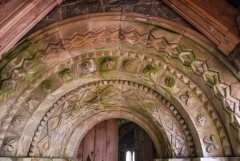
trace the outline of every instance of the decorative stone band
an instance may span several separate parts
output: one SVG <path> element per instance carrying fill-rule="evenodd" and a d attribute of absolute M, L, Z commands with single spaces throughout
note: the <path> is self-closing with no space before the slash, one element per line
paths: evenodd
<path fill-rule="evenodd" d="M 2 156 L 26 156 L 32 140 L 33 134 L 43 117 L 56 101 L 68 92 L 75 89 L 80 85 L 88 84 L 94 80 L 118 80 L 123 79 L 141 84 L 156 91 L 173 104 L 182 115 L 193 136 L 197 137 L 194 141 L 197 151 L 197 156 L 226 156 L 234 154 L 240 154 L 239 142 L 237 142 L 239 136 L 239 82 L 236 75 L 232 74 L 216 57 L 217 51 L 211 43 L 199 35 L 180 25 L 161 19 L 135 14 L 129 14 L 111 13 L 111 15 L 105 14 L 91 15 L 78 17 L 54 24 L 23 41 L 4 57 L 0 63 L 1 71 L 1 80 L 0 101 L 1 109 L 0 118 L 1 122 L 0 141 L 7 151 L 1 150 Z M 211 146 L 216 147 L 216 141 L 220 148 L 208 148 Z M 230 137 L 225 133 L 226 128 Z M 14 144 L 10 141 L 15 139 Z"/>

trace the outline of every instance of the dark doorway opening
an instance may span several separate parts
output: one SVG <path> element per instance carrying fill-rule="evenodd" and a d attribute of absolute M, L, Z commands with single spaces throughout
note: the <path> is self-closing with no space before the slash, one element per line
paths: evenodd
<path fill-rule="evenodd" d="M 83 138 L 79 147 L 78 154 L 78 160 L 81 161 L 141 161 L 153 161 L 153 159 L 157 157 L 156 149 L 153 142 L 147 133 L 147 132 L 143 130 L 140 126 L 133 122 L 123 119 L 110 119 L 112 120 L 107 120 L 100 123 L 94 126 Z"/>
<path fill-rule="evenodd" d="M 119 161 L 153 161 L 154 158 L 157 158 L 157 154 L 156 149 L 152 140 L 149 136 L 145 130 L 135 123 L 127 120 L 121 120 L 122 124 L 119 125 Z"/>

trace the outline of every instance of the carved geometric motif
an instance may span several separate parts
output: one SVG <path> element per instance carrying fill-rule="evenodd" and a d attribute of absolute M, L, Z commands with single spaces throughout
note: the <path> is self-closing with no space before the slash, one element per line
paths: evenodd
<path fill-rule="evenodd" d="M 55 42 L 51 42 L 42 50 L 46 53 L 47 53 L 49 54 L 44 54 L 41 59 L 44 62 L 49 63 L 53 61 L 63 53 L 60 51 L 65 51 L 62 40 L 58 40 L 60 41 L 53 43 Z"/>
<path fill-rule="evenodd" d="M 145 46 L 148 38 L 148 33 L 139 34 L 141 33 L 139 33 L 135 30 L 124 32 L 126 31 L 120 30 L 120 40 L 122 40 L 122 42 L 126 42 L 132 45 L 141 44 L 139 45 Z"/>
<path fill-rule="evenodd" d="M 4 151 L 13 152 L 15 149 L 16 140 L 8 138 L 9 139 L 6 139 L 4 143 L 3 148 Z"/>
<path fill-rule="evenodd" d="M 70 39 L 64 39 L 64 47 L 69 51 L 70 51 L 76 48 L 83 48 L 89 45 L 89 44 L 91 45 L 93 43 L 94 39 L 93 34 L 95 33 L 90 31 L 88 32 L 84 35 L 76 34 Z M 96 33 L 95 35 L 97 35 Z"/>
<path fill-rule="evenodd" d="M 209 154 L 212 150 L 213 149 L 219 150 L 218 149 L 220 148 L 218 142 L 217 144 L 216 136 L 214 135 L 209 136 L 211 137 L 205 137 L 203 140 L 204 142 L 208 144 L 208 146 L 206 150 Z"/>
<path fill-rule="evenodd" d="M 213 91 L 216 96 L 220 99 L 225 98 L 223 97 L 227 97 L 227 96 L 230 92 L 229 86 L 228 86 L 225 84 L 221 83 L 217 83 L 217 84 L 213 86 Z"/>
<path fill-rule="evenodd" d="M 126 60 L 124 63 L 124 67 L 128 69 L 134 68 L 133 67 L 133 61 L 129 60 Z"/>
<path fill-rule="evenodd" d="M 73 76 L 72 72 L 70 68 L 66 68 L 62 69 L 59 73 L 59 75 L 63 80 L 64 81 L 66 82 L 71 80 Z"/>
<path fill-rule="evenodd" d="M 203 126 L 204 126 L 204 125 L 207 120 L 206 116 L 203 114 L 199 114 L 201 115 L 198 115 L 197 119 L 199 123 Z"/>
<path fill-rule="evenodd" d="M 166 38 L 166 37 L 162 36 L 164 37 L 156 37 L 154 34 L 154 30 L 151 30 L 149 36 L 148 41 L 146 45 L 146 48 L 151 49 L 149 48 L 153 48 L 156 51 L 164 51 L 169 55 L 167 56 L 173 57 L 177 57 L 179 53 L 178 54 L 177 48 L 178 44 L 172 43 L 174 44 L 170 43 L 169 42 Z"/>
<path fill-rule="evenodd" d="M 102 65 L 104 67 L 110 70 L 113 69 L 115 62 L 115 60 L 107 58 L 103 60 Z"/>
<path fill-rule="evenodd" d="M 82 62 L 78 64 L 78 69 L 80 74 L 83 75 L 87 75 L 92 73 L 96 71 L 96 67 L 95 63 L 93 59 L 89 59 L 89 60 L 82 61 Z"/>
<path fill-rule="evenodd" d="M 114 31 L 106 30 L 105 29 L 96 34 L 94 34 L 98 36 L 95 37 L 94 43 L 99 43 L 108 44 L 106 43 L 110 41 L 117 42 L 118 42 L 119 29 L 113 30 Z"/>
<path fill-rule="evenodd" d="M 171 139 L 171 144 L 173 149 L 173 153 L 174 157 L 176 157 L 193 156 L 190 152 L 192 149 L 194 152 L 195 148 L 190 146 L 194 144 L 193 143 L 191 139 L 191 136 L 184 134 L 183 129 L 186 131 L 187 130 L 187 126 L 184 121 L 181 117 L 177 110 L 176 111 L 175 107 L 170 104 L 164 99 L 162 99 L 162 102 L 173 112 L 176 117 L 177 115 L 178 120 L 168 111 L 166 107 L 165 106 L 162 110 L 161 108 L 159 112 L 160 117 L 159 118 L 161 121 L 162 125 L 166 131 L 167 134 L 169 139 Z M 179 127 L 180 126 L 179 121 L 184 127 L 186 127 L 180 130 Z M 186 139 L 189 138 L 189 140 Z"/>
<path fill-rule="evenodd" d="M 184 103 L 188 106 L 191 106 L 192 102 L 194 102 L 194 99 L 192 95 L 189 91 L 186 91 L 186 93 L 180 96 L 180 99 L 184 101 L 186 102 Z"/>
<path fill-rule="evenodd" d="M 38 142 L 38 149 L 39 149 L 41 154 L 44 155 L 44 153 L 49 147 L 49 137 L 47 136 L 45 136 L 42 140 Z"/>
<path fill-rule="evenodd" d="M 203 74 L 203 78 L 205 82 L 208 86 L 212 87 L 216 84 L 219 83 L 219 77 L 217 72 L 209 71 L 208 71 Z"/>
<path fill-rule="evenodd" d="M 150 35 L 147 42 L 147 46 L 154 46 L 152 43 L 156 40 L 157 40 L 162 43 L 162 47 L 159 47 L 159 45 L 155 45 L 156 50 L 159 51 L 164 50 L 170 57 L 174 57 L 179 56 L 179 60 L 184 64 L 188 66 L 191 64 L 191 66 L 194 72 L 199 75 L 203 75 L 203 78 L 207 85 L 211 87 L 220 81 L 216 73 L 212 71 L 207 71 L 209 70 L 205 67 L 201 67 L 202 64 L 206 64 L 201 61 L 194 58 L 192 51 L 188 51 L 188 49 L 184 49 L 184 50 L 177 46 L 177 44 L 171 43 L 168 41 L 166 37 L 162 37 L 158 38 L 153 34 L 155 33 L 150 32 L 149 35 Z M 80 41 L 83 43 L 87 43 L 81 37 L 85 37 L 92 43 L 93 38 L 92 34 L 97 37 L 96 40 L 100 39 L 106 39 L 110 41 L 113 39 L 106 35 L 106 33 L 111 33 L 112 36 L 112 32 L 110 32 L 106 30 L 105 30 L 98 33 L 95 33 L 90 31 L 84 35 L 74 35 L 71 39 L 64 41 L 64 46 L 68 46 L 68 40 L 70 45 L 81 47 L 81 45 L 79 46 L 79 44 L 74 42 Z M 123 39 L 128 42 L 133 44 L 138 43 L 143 44 L 141 45 L 146 44 L 145 35 L 145 34 L 142 35 L 140 34 L 134 30 L 131 30 L 127 32 L 122 31 Z M 60 41 L 56 43 L 53 43 L 48 45 L 45 49 L 46 52 L 49 52 L 51 48 L 54 50 L 60 47 L 61 47 Z M 119 29 L 113 32 L 114 33 L 118 31 Z M 8 94 L 3 94 L 6 95 Z"/>
<path fill-rule="evenodd" d="M 71 115 L 71 113 L 69 113 L 65 116 L 68 117 L 70 120 L 72 117 L 76 117 L 72 115 L 75 113 L 73 111 Z M 148 109 L 150 108 L 147 106 L 141 108 L 147 111 L 150 111 Z M 181 73 L 178 77 L 182 78 L 184 76 L 181 76 Z M 177 72 L 172 72 L 175 73 Z M 140 105 L 139 107 L 141 107 Z M 94 106 L 93 108 L 95 108 Z M 97 106 L 96 108 L 98 108 Z M 76 115 L 78 115 L 77 113 Z M 188 102 L 188 101 L 187 100 L 187 102 Z"/>
<path fill-rule="evenodd" d="M 95 111 L 104 110 L 103 106 L 116 106 L 116 102 L 122 102 L 122 106 L 126 108 L 131 108 L 137 110 L 141 113 L 145 110 L 144 114 L 151 116 L 152 111 L 156 111 L 154 114 L 155 118 L 160 118 L 160 122 L 168 134 L 169 140 L 174 148 L 173 154 L 178 157 L 185 157 L 191 155 L 196 155 L 194 150 L 190 152 L 190 148 L 189 141 L 190 143 L 193 136 L 189 137 L 190 133 L 185 133 L 181 126 L 181 125 L 174 115 L 178 114 L 177 115 L 179 119 L 183 121 L 183 118 L 178 113 L 173 106 L 164 99 L 164 104 L 168 105 L 167 108 L 162 105 L 161 101 L 159 101 L 157 95 L 154 96 L 152 95 L 153 91 L 141 85 L 139 85 L 133 82 L 123 81 L 101 81 L 85 85 L 85 88 L 79 87 L 79 91 L 75 90 L 71 95 L 65 96 L 61 103 L 58 100 L 58 103 L 62 109 L 60 114 L 56 116 L 52 117 L 49 114 L 44 117 L 47 123 L 48 129 L 47 136 L 37 143 L 39 149 L 41 148 L 40 155 L 47 154 L 51 153 L 53 156 L 57 156 L 62 155 L 62 150 L 58 151 L 51 148 L 57 145 L 58 149 L 61 149 L 63 139 L 68 136 L 67 132 L 70 132 L 75 129 L 71 126 L 78 120 L 81 120 L 89 117 L 89 114 Z M 32 146 L 36 145 L 32 141 Z M 40 126 L 45 125 L 42 122 Z M 170 111 L 173 110 L 175 114 Z M 188 135 L 189 140 L 186 139 Z M 31 151 L 29 154 L 33 155 Z M 54 108 L 58 108 L 55 105 Z"/>
<path fill-rule="evenodd" d="M 14 69 L 11 74 L 11 75 L 8 79 L 2 80 L 2 81 L 0 85 L 0 98 L 4 98 L 6 99 L 10 93 L 11 93 L 16 90 L 17 86 L 17 84 L 18 84 L 22 81 L 24 80 L 24 75 L 18 73 L 17 70 Z"/>
<path fill-rule="evenodd" d="M 172 88 L 173 87 L 174 87 L 176 80 L 175 82 L 174 78 L 170 77 L 166 77 L 165 80 L 166 87 L 167 86 Z"/>
<path fill-rule="evenodd" d="M 15 116 L 12 121 L 12 124 L 15 126 L 20 126 L 24 120 L 25 119 L 21 117 L 23 116 Z"/>
<path fill-rule="evenodd" d="M 228 108 L 229 109 L 233 112 L 240 117 L 240 108 L 239 104 L 240 104 L 238 100 L 235 99 L 230 97 L 231 98 L 225 98 L 223 101 L 223 102 L 226 108 L 227 106 Z"/>
<path fill-rule="evenodd" d="M 180 61 L 185 65 L 190 66 L 194 60 L 195 59 L 193 53 L 194 52 L 188 51 L 184 51 L 180 53 L 179 56 Z"/>
<path fill-rule="evenodd" d="M 171 42 L 168 38 L 164 37 L 164 35 L 160 38 L 155 35 L 150 30 L 149 35 L 142 35 L 132 30 L 121 32 L 126 35 L 124 35 L 122 41 L 126 42 L 129 44 L 138 44 L 138 43 L 142 45 L 147 44 L 146 47 L 149 48 L 155 47 L 156 51 L 165 51 L 167 56 L 179 59 L 179 61 L 185 65 L 189 66 L 190 65 L 194 73 L 202 77 L 198 78 L 203 78 L 204 82 L 213 90 L 215 95 L 222 100 L 223 105 L 232 111 L 236 114 L 240 111 L 239 108 L 239 100 L 234 98 L 231 93 L 230 85 L 223 83 L 225 85 L 223 86 L 219 84 L 221 83 L 220 78 L 221 73 L 216 72 L 213 70 L 209 71 L 207 65 L 207 61 L 198 60 L 197 58 L 193 59 L 194 57 L 187 51 L 189 50 L 184 50 L 185 54 L 181 55 L 181 52 L 178 52 L 178 44 Z M 90 31 L 85 34 L 78 36 L 74 35 L 74 37 L 67 39 L 72 42 L 68 42 L 64 37 L 63 40 L 65 46 L 69 49 L 76 48 L 80 48 L 88 41 L 84 41 L 85 38 L 92 44 L 96 42 L 106 43 L 108 41 L 112 41 L 113 39 L 112 37 L 114 32 L 116 41 L 113 42 L 117 42 L 119 39 L 117 35 L 121 29 L 118 29 L 113 32 L 105 30 L 97 33 Z M 42 52 L 47 55 L 47 52 L 51 52 L 55 53 L 51 56 L 51 59 L 58 56 L 55 52 L 57 52 L 56 48 L 60 48 L 63 46 L 59 46 L 59 42 L 53 43 L 43 50 L 46 50 Z M 33 99 L 33 101 L 28 104 L 31 109 L 37 108 L 38 101 Z M 179 75 L 176 74 L 178 78 L 186 82 L 186 85 L 189 86 L 191 85 L 190 81 L 185 80 L 184 76 Z M 167 66 L 171 64 L 169 57 L 164 57 L 166 62 L 163 66 Z M 73 116 L 72 114 L 68 113 L 65 115 L 70 117 L 67 118 L 75 118 L 78 116 Z M 200 93 L 196 95 L 202 98 L 202 102 L 203 101 L 207 100 L 200 96 L 204 95 Z M 9 121 L 15 115 L 11 115 L 7 117 Z M 157 39 L 155 46 L 150 44 Z M 99 99 L 95 99 L 96 105 L 98 104 Z M 33 73 L 35 72 L 39 72 L 39 69 L 35 69 Z M 13 75 L 8 79 L 15 79 Z M 193 87 L 194 91 L 198 92 L 195 87 Z M 154 65 L 158 66 L 160 64 L 154 64 L 153 62 L 153 67 Z M 190 102 L 186 101 L 183 97 L 183 102 Z M 145 42 L 145 37 L 149 36 Z M 29 68 L 33 66 L 36 66 L 31 64 Z M 17 83 L 21 82 L 17 79 Z M 8 95 L 7 91 L 4 95 Z M 50 50 L 51 47 L 54 50 Z M 37 53 L 38 55 L 43 53 Z M 138 53 L 134 55 L 139 55 Z M 88 101 L 84 103 L 89 103 Z M 233 122 L 237 120 L 232 120 Z M 23 59 L 27 57 L 23 57 Z M 11 75 L 11 71 L 9 74 Z M 146 106 L 147 108 L 150 106 Z"/>
<path fill-rule="evenodd" d="M 193 61 L 193 63 L 191 65 L 191 67 L 194 73 L 200 76 L 202 76 L 205 70 L 207 69 L 206 62 L 197 60 Z"/>
<path fill-rule="evenodd" d="M 49 119 L 48 124 L 48 131 L 52 131 L 58 126 L 60 118 L 58 117 L 53 118 Z"/>
<path fill-rule="evenodd" d="M 152 76 L 153 75 L 159 70 L 157 68 L 150 64 L 149 65 L 145 65 L 147 66 L 143 69 L 143 73 L 146 74 L 150 79 Z"/>
<path fill-rule="evenodd" d="M 28 106 L 29 110 L 34 110 L 36 106 L 39 102 L 38 100 L 30 98 L 26 103 Z"/>

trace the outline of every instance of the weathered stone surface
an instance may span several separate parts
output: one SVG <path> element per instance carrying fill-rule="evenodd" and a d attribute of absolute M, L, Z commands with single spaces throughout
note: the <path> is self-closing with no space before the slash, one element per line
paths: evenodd
<path fill-rule="evenodd" d="M 28 156 L 76 158 L 76 153 L 80 140 L 90 127 L 107 118 L 125 118 L 136 122 L 150 131 L 150 135 L 159 148 L 158 157 L 189 157 L 202 156 L 207 157 L 228 156 L 239 154 L 240 144 L 238 134 L 240 112 L 239 111 L 239 96 L 234 94 L 239 90 L 238 82 L 239 78 L 235 75 L 215 57 L 212 51 L 217 52 L 216 48 L 198 34 L 178 24 L 161 19 L 139 14 L 113 13 L 115 14 L 104 13 L 78 17 L 60 22 L 36 33 L 30 37 L 31 44 L 11 59 L 5 56 L 0 64 L 2 79 L 0 101 L 2 105 L 6 100 L 10 102 L 1 115 L 1 129 L 0 138 L 2 145 L 0 152 L 1 156 Z M 22 128 L 11 128 L 17 123 Z M 202 113 L 207 119 L 198 118 Z M 161 146 L 165 147 L 168 151 L 161 151 Z M 26 117 L 22 123 L 19 116 Z"/>
<path fill-rule="evenodd" d="M 43 28 L 48 25 L 63 19 L 65 19 L 76 16 L 86 14 L 94 13 L 117 12 L 133 12 L 140 13 L 152 16 L 162 17 L 171 20 L 175 21 L 192 28 L 192 25 L 191 25 L 175 12 L 165 4 L 161 1 L 157 0 L 127 0 L 123 1 L 113 0 L 92 0 L 88 1 L 70 0 L 66 0 L 60 5 L 56 7 L 47 15 L 36 25 L 23 37 L 29 36 L 32 33 L 38 30 Z"/>
<path fill-rule="evenodd" d="M 186 159 L 188 158 L 180 159 L 175 158 L 177 159 L 156 159 L 153 161 L 171 161 L 169 160 L 174 161 L 236 161 L 240 159 L 239 157 L 228 157 L 230 158 L 226 157 L 216 157 L 212 158 L 198 158 Z"/>
<path fill-rule="evenodd" d="M 222 51 L 225 55 L 229 55 L 238 44 L 239 46 L 240 38 L 237 32 L 237 28 L 235 20 L 239 14 L 238 10 L 225 1 L 221 1 L 221 3 L 215 3 L 211 1 L 207 3 L 203 3 L 202 1 L 192 0 L 186 1 L 182 1 L 162 0 L 181 15 L 198 29 L 207 37 L 214 43 L 218 46 L 218 49 Z"/>
<path fill-rule="evenodd" d="M 226 157 L 227 158 L 221 157 L 216 157 L 212 158 L 202 158 L 186 159 L 188 158 L 180 159 L 156 159 L 153 161 L 171 161 L 169 160 L 174 161 L 236 161 L 240 159 L 239 157 L 228 157 L 230 158 Z M 0 161 L 77 161 L 77 159 L 70 159 L 54 158 L 29 158 L 31 157 L 27 158 L 16 158 L 6 157 L 2 157 L 1 156 Z"/>
<path fill-rule="evenodd" d="M 62 0 L 46 0 L 48 1 L 42 0 L 37 0 L 35 1 L 1 1 L 0 4 L 0 8 L 2 13 L 0 17 L 0 50 L 0 55 L 3 55 L 5 53 L 18 41 L 38 22 L 52 9 L 58 4 L 62 2 Z"/>
<path fill-rule="evenodd" d="M 25 157 L 27 158 L 20 157 L 18 158 L 4 157 L 0 157 L 0 161 L 77 161 L 77 159 L 70 159 L 56 158 L 34 158 L 28 157 L 29 158 Z"/>

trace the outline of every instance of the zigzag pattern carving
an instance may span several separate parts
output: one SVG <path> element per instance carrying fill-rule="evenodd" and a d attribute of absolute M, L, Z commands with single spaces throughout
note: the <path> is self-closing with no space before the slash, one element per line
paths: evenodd
<path fill-rule="evenodd" d="M 193 73 L 199 76 L 203 81 L 213 92 L 216 97 L 221 100 L 224 108 L 227 112 L 232 114 L 236 117 L 240 117 L 239 99 L 237 99 L 232 96 L 231 87 L 220 79 L 221 73 L 220 73 L 208 68 L 208 62 L 200 59 L 196 58 L 192 49 L 185 49 L 176 41 L 170 40 L 163 35 L 160 37 L 155 36 L 152 30 L 148 30 L 142 34 L 133 29 L 125 32 L 124 29 L 119 29 L 112 31 L 104 29 L 98 32 L 88 31 L 84 35 L 75 33 L 73 37 L 69 38 L 66 37 L 56 42 L 51 42 L 42 48 L 34 47 L 34 54 L 30 55 L 26 54 L 21 55 L 20 61 L 15 61 L 15 63 L 8 63 L 1 71 L 1 83 L 0 98 L 5 100 L 11 97 L 16 91 L 20 92 L 22 91 L 18 91 L 18 84 L 24 82 L 29 82 L 26 77 L 26 75 L 33 75 L 37 73 L 36 78 L 45 72 L 43 69 L 40 73 L 40 68 L 36 65 L 44 66 L 48 70 L 51 66 L 57 71 L 58 68 L 53 67 L 58 61 L 49 62 L 51 60 L 59 57 L 61 50 L 71 53 L 71 51 L 77 49 L 79 52 L 85 45 L 89 44 L 93 47 L 92 50 L 100 52 L 97 48 L 99 44 L 107 44 L 113 42 L 117 44 L 121 44 L 125 43 L 131 46 L 137 45 L 141 46 L 144 50 L 154 49 L 153 54 L 165 54 L 164 56 L 165 62 L 154 58 L 140 55 L 140 53 L 144 53 L 144 51 L 139 51 L 139 53 L 129 54 L 133 51 L 129 50 L 128 54 L 133 58 L 141 57 L 171 73 L 187 85 L 198 97 L 201 102 L 205 102 L 206 106 L 205 107 L 211 116 L 221 138 L 221 142 L 227 154 L 231 149 L 229 145 L 227 145 L 227 138 L 222 124 L 216 113 L 210 105 L 206 102 L 207 98 L 199 88 L 190 80 L 180 72 L 169 65 L 172 59 L 176 59 L 183 65 L 191 69 Z M 83 57 L 87 58 L 98 55 L 98 57 L 105 56 L 103 51 L 101 54 L 91 53 L 86 54 L 87 56 L 72 57 L 70 61 L 71 63 L 80 61 Z M 239 122 L 231 116 L 230 118 L 232 123 L 236 123 L 236 128 L 239 129 Z M 120 52 L 113 52 L 107 54 L 113 57 L 116 53 L 120 55 Z"/>
<path fill-rule="evenodd" d="M 66 49 L 70 50 L 75 47 L 81 48 L 85 44 L 97 42 L 101 37 L 105 42 L 114 40 L 115 43 L 120 38 L 121 41 L 126 42 L 132 45 L 140 44 L 140 45 L 148 47 L 153 47 L 156 51 L 161 51 L 165 50 L 167 54 L 171 57 L 176 57 L 185 65 L 191 67 L 194 73 L 202 77 L 202 78 L 207 85 L 212 88 L 216 96 L 222 95 L 217 98 L 221 99 L 224 106 L 225 107 L 240 117 L 239 100 L 231 96 L 231 92 L 230 87 L 226 88 L 221 88 L 222 86 L 226 86 L 226 84 L 222 83 L 219 78 L 219 73 L 214 71 L 209 70 L 206 62 L 196 59 L 191 49 L 182 49 L 181 46 L 175 47 L 178 45 L 169 43 L 165 37 L 155 39 L 151 34 L 140 34 L 134 30 L 127 32 L 117 30 L 112 32 L 103 30 L 98 33 L 96 33 L 89 31 L 84 35 L 80 35 L 76 34 L 70 39 L 63 39 L 56 43 L 49 43 L 45 49 L 41 50 L 44 56 L 43 55 L 42 61 L 45 62 L 51 57 L 58 57 L 58 50 L 66 48 Z M 21 66 L 24 70 L 23 64 L 29 61 L 34 58 L 25 58 L 15 67 L 17 67 L 14 73 L 18 74 L 13 74 L 13 67 L 9 68 L 9 64 L 5 67 L 9 74 L 2 74 L 1 85 L 1 95 L 7 99 L 8 94 L 14 91 L 16 87 L 18 82 L 17 78 L 21 76 L 17 71 Z M 111 37 L 112 34 L 117 35 L 118 31 L 120 33 L 120 37 L 116 38 Z M 161 43 L 161 45 L 155 43 L 157 42 Z M 14 78 L 14 82 L 10 81 Z M 49 58 L 48 53 L 51 53 Z M 102 36 L 106 34 L 108 36 Z M 64 44 L 61 43 L 64 42 Z M 231 121 L 234 122 L 234 120 Z"/>
<path fill-rule="evenodd" d="M 169 136 L 171 133 L 171 138 L 169 138 L 170 142 L 173 144 L 178 141 L 182 143 L 183 148 L 179 150 L 177 146 L 172 149 L 173 152 L 176 157 L 182 157 L 186 155 L 190 155 L 188 151 L 191 146 L 191 156 L 196 156 L 195 152 L 195 148 L 192 136 L 186 124 L 185 123 L 184 119 L 179 113 L 174 106 L 160 95 L 156 92 L 148 88 L 134 82 L 119 80 L 103 80 L 105 81 L 92 82 L 88 84 L 85 84 L 70 92 L 63 96 L 55 103 L 53 105 L 44 116 L 41 121 L 37 128 L 37 130 L 34 135 L 34 138 L 31 144 L 31 148 L 29 152 L 30 157 L 31 155 L 33 157 L 38 145 L 46 144 L 50 138 L 50 132 L 43 139 L 39 141 L 38 138 L 40 137 L 41 131 L 44 127 L 45 124 L 48 124 L 48 128 L 53 127 L 55 128 L 48 130 L 53 132 L 58 125 L 53 123 L 52 124 L 56 126 L 51 126 L 51 121 L 52 122 L 59 122 L 56 116 L 50 120 L 52 114 L 64 104 L 64 106 L 69 106 L 66 100 L 76 97 L 76 95 L 85 95 L 86 91 L 83 91 L 85 87 L 89 92 L 89 87 L 94 87 L 102 84 L 105 85 L 109 85 L 102 90 L 108 92 L 106 93 L 113 92 L 114 96 L 118 94 L 114 93 L 115 92 L 122 92 L 116 87 L 110 85 L 122 85 L 128 87 L 135 87 L 133 88 L 140 90 L 137 92 L 144 91 L 150 95 L 154 94 L 154 99 L 152 96 L 151 99 L 154 100 L 157 98 L 165 105 L 168 110 L 169 108 L 171 112 L 179 116 L 177 120 L 181 123 L 182 132 L 178 131 L 178 133 L 174 133 L 174 131 L 169 131 Z M 90 107 L 89 105 L 85 108 L 81 106 L 81 110 L 73 109 L 66 112 L 67 113 L 72 112 L 73 114 L 81 112 L 81 113 L 87 113 Z M 134 97 L 134 93 L 130 93 L 123 96 L 130 97 L 132 96 L 134 99 L 129 102 L 132 102 L 136 101 L 139 102 L 140 100 Z M 90 102 L 95 101 L 93 102 L 97 104 L 100 103 L 95 100 L 100 98 L 93 97 Z M 115 88 L 118 91 L 111 91 L 109 87 Z M 66 116 L 70 117 L 69 122 L 74 116 L 69 114 Z M 80 96 L 81 100 L 77 100 L 78 105 L 82 100 L 83 96 Z M 179 129 L 177 125 L 173 130 Z M 180 134 L 185 135 L 185 136 L 180 137 Z M 101 93 L 104 97 L 104 95 L 101 90 L 100 94 Z M 128 88 L 127 92 L 131 92 Z M 140 110 L 144 110 L 142 106 Z M 103 97 L 102 96 L 98 94 L 99 97 Z M 142 97 L 141 100 L 145 100 Z M 70 102 L 74 104 L 74 101 Z M 159 117 L 159 114 L 155 114 Z M 82 117 L 86 117 L 83 114 Z M 158 112 L 162 113 L 163 112 L 157 111 Z M 110 98 L 114 100 L 114 98 Z M 147 100 L 148 98 L 144 98 Z M 45 149 L 46 151 L 49 149 Z M 130 99 L 132 98 L 127 98 Z"/>
<path fill-rule="evenodd" d="M 174 68 L 172 68 L 168 65 L 160 61 L 156 61 L 155 59 L 151 58 L 145 57 L 146 61 L 150 62 L 162 67 L 163 69 L 168 71 L 174 75 L 181 80 L 185 84 L 197 95 L 202 102 L 205 102 L 206 100 L 206 98 L 199 88 L 188 78 L 185 75 L 178 71 Z M 117 55 L 115 54 L 117 53 L 113 54 L 115 52 L 104 52 L 104 54 L 109 55 Z M 54 67 L 54 69 L 62 69 L 59 67 L 63 65 L 61 64 L 68 64 L 64 62 L 56 66 L 60 66 L 58 67 Z M 94 53 L 87 53 L 86 55 L 98 56 L 98 54 Z M 222 143 L 226 141 L 223 141 L 227 139 L 226 135 L 225 134 L 222 138 L 224 139 L 221 139 Z M 82 55 L 81 55 L 82 58 L 78 58 L 78 61 L 82 61 L 80 60 L 86 58 L 86 56 Z M 136 54 L 130 54 L 134 57 L 132 58 L 136 58 L 133 56 L 138 54 Z M 70 62 L 72 61 L 66 60 L 66 62 Z M 58 73 L 59 71 L 57 70 L 54 72 Z M 129 54 L 122 54 L 127 56 Z M 230 149 L 228 145 L 228 150 Z M 102 53 L 101 56 L 104 56 Z M 79 56 L 75 56 L 78 57 L 80 57 Z M 76 60 L 75 57 L 74 59 Z M 217 114 L 215 117 L 216 118 Z"/>

